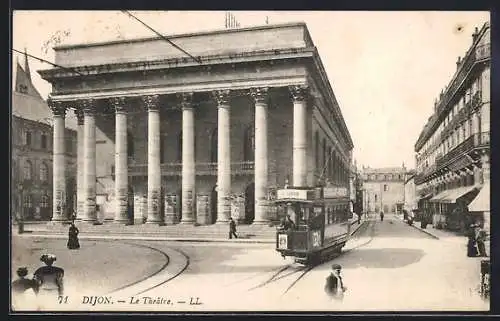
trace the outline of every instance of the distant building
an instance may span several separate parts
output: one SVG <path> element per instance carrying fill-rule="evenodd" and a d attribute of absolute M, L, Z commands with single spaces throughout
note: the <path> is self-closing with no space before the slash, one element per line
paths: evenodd
<path fill-rule="evenodd" d="M 447 87 L 441 93 L 434 105 L 434 112 L 421 132 L 415 145 L 416 161 L 416 171 L 415 182 L 419 200 L 419 209 L 433 216 L 433 224 L 438 227 L 443 226 L 449 229 L 462 230 L 472 221 L 489 222 L 490 139 L 490 25 L 486 22 L 483 27 L 473 33 L 471 46 L 467 51 L 463 59 L 458 58 L 456 71 Z"/>
<path fill-rule="evenodd" d="M 377 168 L 363 167 L 362 171 L 364 196 L 364 206 L 369 213 L 384 211 L 384 213 L 401 213 L 404 202 L 404 185 L 407 169 L 403 166 L 401 167 Z"/>
<path fill-rule="evenodd" d="M 413 170 L 406 172 L 406 175 L 404 183 L 404 207 L 408 212 L 417 210 L 418 208 L 416 193 L 415 182 L 414 183 L 415 171 Z"/>
<path fill-rule="evenodd" d="M 51 111 L 42 97 L 32 83 L 29 64 L 25 54 L 24 69 L 17 60 L 15 74 L 15 86 L 12 93 L 12 150 L 11 173 L 12 182 L 11 189 L 11 214 L 17 218 L 23 217 L 24 220 L 50 220 L 52 216 L 52 199 L 53 193 L 52 186 L 52 148 L 53 142 L 52 138 Z M 76 160 L 76 131 L 67 128 L 65 145 L 68 160 L 65 173 L 68 192 L 65 200 L 67 211 L 70 211 L 73 204 L 76 172 L 74 164 Z"/>

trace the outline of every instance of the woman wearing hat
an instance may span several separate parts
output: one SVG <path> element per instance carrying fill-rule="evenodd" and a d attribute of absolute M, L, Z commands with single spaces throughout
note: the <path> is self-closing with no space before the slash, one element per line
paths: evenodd
<path fill-rule="evenodd" d="M 30 303 L 32 302 L 32 298 L 30 298 L 30 293 L 33 297 L 37 287 L 36 281 L 26 278 L 28 274 L 28 269 L 25 267 L 19 267 L 16 272 L 18 277 L 12 284 L 12 307 L 14 311 L 25 310 L 30 310 Z"/>
<path fill-rule="evenodd" d="M 342 280 L 341 271 L 341 266 L 338 264 L 332 264 L 332 271 L 326 279 L 325 291 L 332 299 L 342 300 L 344 296 L 344 292 L 348 289 L 344 285 Z"/>
<path fill-rule="evenodd" d="M 36 270 L 34 274 L 34 278 L 37 282 L 38 286 L 38 290 L 37 293 L 41 304 L 51 306 L 57 303 L 58 296 L 62 296 L 64 292 L 63 280 L 64 274 L 64 270 L 59 267 L 53 266 L 53 264 L 57 259 L 55 255 L 51 254 L 45 254 L 41 256 L 40 260 L 45 263 L 45 266 L 41 267 Z"/>

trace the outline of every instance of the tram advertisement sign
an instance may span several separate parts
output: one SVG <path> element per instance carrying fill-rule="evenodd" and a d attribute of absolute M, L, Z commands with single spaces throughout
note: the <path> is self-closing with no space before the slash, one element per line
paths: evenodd
<path fill-rule="evenodd" d="M 299 200 L 308 199 L 309 194 L 309 190 L 291 189 L 281 189 L 277 191 L 277 199 L 295 199 Z"/>
<path fill-rule="evenodd" d="M 324 194 L 324 198 L 333 198 L 346 197 L 348 196 L 347 189 L 346 187 L 325 187 L 323 192 Z"/>

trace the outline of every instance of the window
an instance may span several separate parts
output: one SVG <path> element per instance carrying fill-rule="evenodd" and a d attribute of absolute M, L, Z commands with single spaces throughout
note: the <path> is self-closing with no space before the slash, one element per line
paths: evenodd
<path fill-rule="evenodd" d="M 384 191 L 388 191 L 388 185 L 386 184 L 384 184 Z"/>
<path fill-rule="evenodd" d="M 25 208 L 31 208 L 33 207 L 32 196 L 29 194 L 28 194 L 24 196 L 24 201 L 23 203 Z"/>
<path fill-rule="evenodd" d="M 44 133 L 42 133 L 41 136 L 41 148 L 43 149 L 47 149 L 47 135 Z"/>
<path fill-rule="evenodd" d="M 319 134 L 317 130 L 315 133 L 315 156 L 316 168 L 318 169 L 320 168 L 319 157 L 320 153 L 319 152 L 320 145 L 319 147 Z"/>
<path fill-rule="evenodd" d="M 177 140 L 177 162 L 182 162 L 182 144 L 183 140 L 182 137 L 183 135 L 182 130 L 181 130 L 178 135 Z"/>
<path fill-rule="evenodd" d="M 217 161 L 218 156 L 217 154 L 218 152 L 217 147 L 218 133 L 217 128 L 214 128 L 212 132 L 210 140 L 211 140 L 210 145 L 210 160 L 212 163 L 216 163 Z"/>
<path fill-rule="evenodd" d="M 31 131 L 26 131 L 25 134 L 25 145 L 27 146 L 31 146 L 32 140 L 32 135 Z"/>
<path fill-rule="evenodd" d="M 31 180 L 32 178 L 32 165 L 30 161 L 26 161 L 23 168 L 24 179 L 27 180 Z"/>
<path fill-rule="evenodd" d="M 377 195 L 375 193 L 374 198 L 375 202 L 377 202 Z"/>
<path fill-rule="evenodd" d="M 42 195 L 40 201 L 40 207 L 43 208 L 49 208 L 49 199 L 48 195 Z"/>
<path fill-rule="evenodd" d="M 134 155 L 134 141 L 133 137 L 129 131 L 127 133 L 127 153 L 128 157 L 133 157 Z"/>
<path fill-rule="evenodd" d="M 40 181 L 43 182 L 47 182 L 48 180 L 48 166 L 44 163 L 43 162 L 40 166 Z"/>
<path fill-rule="evenodd" d="M 244 161 L 254 161 L 255 142 L 255 138 L 254 127 L 250 124 L 246 129 L 244 133 L 244 149 L 243 151 Z"/>

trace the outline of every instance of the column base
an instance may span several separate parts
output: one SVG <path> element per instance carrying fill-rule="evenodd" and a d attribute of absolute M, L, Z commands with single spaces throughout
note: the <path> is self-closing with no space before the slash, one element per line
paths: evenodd
<path fill-rule="evenodd" d="M 229 222 L 229 220 L 217 220 L 215 223 L 215 224 L 219 225 L 226 224 L 226 226 Z"/>
<path fill-rule="evenodd" d="M 195 220 L 193 219 L 185 219 L 187 220 L 182 220 L 178 223 L 181 224 L 194 224 L 195 222 Z"/>
<path fill-rule="evenodd" d="M 59 219 L 57 220 L 52 220 L 46 223 L 48 224 L 46 225 L 53 226 L 67 225 L 71 223 L 71 221 L 67 219 Z"/>
<path fill-rule="evenodd" d="M 164 222 L 161 220 L 156 220 L 152 221 L 148 220 L 144 223 L 147 224 L 155 224 L 159 225 L 157 224 L 161 224 Z"/>
<path fill-rule="evenodd" d="M 122 225 L 126 225 L 130 223 L 130 220 L 126 219 L 122 219 L 116 220 L 117 219 L 113 220 L 110 220 L 109 223 L 117 225 L 121 224 Z"/>
<path fill-rule="evenodd" d="M 250 224 L 253 225 L 268 225 L 272 222 L 265 220 L 255 220 Z"/>

